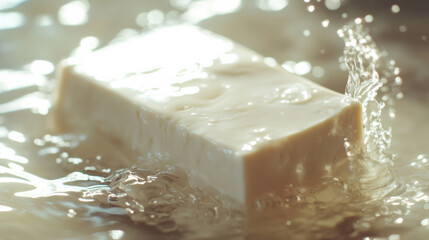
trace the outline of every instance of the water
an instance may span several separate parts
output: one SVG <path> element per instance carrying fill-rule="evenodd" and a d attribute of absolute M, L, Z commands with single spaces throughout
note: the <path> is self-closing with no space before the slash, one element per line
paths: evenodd
<path fill-rule="evenodd" d="M 399 89 L 402 73 L 414 80 L 420 77 L 409 72 L 425 73 L 406 66 L 400 71 L 393 51 L 390 57 L 378 49 L 358 20 L 342 27 L 331 18 L 328 26 L 335 30 L 341 28 L 346 47 L 342 61 L 349 69 L 348 94 L 364 102 L 365 149 L 350 149 L 350 161 L 334 168 L 334 176 L 326 179 L 313 189 L 286 188 L 280 193 L 265 196 L 255 203 L 256 220 L 245 223 L 245 218 L 239 207 L 231 199 L 202 184 L 193 176 L 182 169 L 159 162 L 139 168 L 129 167 L 140 158 L 132 151 L 98 133 L 86 133 L 54 128 L 50 112 L 50 93 L 52 86 L 50 64 L 53 58 L 43 58 L 38 50 L 23 71 L 1 70 L 0 77 L 0 220 L 1 239 L 64 239 L 139 239 L 145 237 L 152 239 L 191 239 L 212 238 L 285 239 L 425 239 L 429 230 L 429 194 L 428 184 L 429 156 L 427 147 L 429 130 L 426 121 L 429 116 L 424 82 L 404 83 L 404 95 Z M 267 41 L 267 37 L 249 41 L 247 45 L 276 58 L 296 72 L 337 88 L 337 83 L 324 82 L 339 64 L 335 56 L 332 65 L 322 63 L 297 45 L 307 40 L 297 39 L 292 45 L 306 58 L 301 59 L 290 50 L 287 58 L 278 55 L 279 50 L 288 47 L 275 42 L 271 48 L 264 49 L 260 44 Z M 220 24 L 239 15 L 239 23 L 246 22 L 250 10 L 243 4 L 244 13 L 233 13 L 239 9 L 236 4 L 219 11 L 211 11 L 213 22 Z M 140 15 L 140 24 L 149 27 L 167 19 L 174 19 L 170 10 L 160 11 Z M 257 1 L 263 10 L 274 14 L 281 10 L 302 9 L 288 1 Z M 81 14 L 95 14 L 96 5 L 79 4 Z M 189 21 L 198 22 L 208 17 L 195 15 L 189 10 L 186 15 Z M 181 1 L 171 1 L 182 8 L 197 9 L 203 5 L 195 3 L 190 7 Z M 317 28 L 303 26 L 311 34 L 302 38 L 318 37 Z M 291 27 L 287 21 L 279 23 L 280 15 L 268 15 L 277 16 L 271 24 Z M 334 1 L 325 1 L 326 8 L 335 10 L 339 8 Z M 236 39 L 246 35 L 246 30 L 241 30 L 238 37 L 232 32 L 226 35 Z M 69 19 L 68 23 L 91 24 L 80 19 Z M 212 16 L 229 12 L 235 14 L 217 18 Z M 326 53 L 336 52 L 333 48 L 322 46 Z M 42 65 L 35 63 L 34 58 L 46 59 Z M 221 10 L 222 1 L 210 4 Z M 208 19 L 203 25 L 216 28 Z M 313 19 L 311 15 L 302 21 L 318 22 Z M 262 31 L 257 22 L 253 24 L 254 29 Z M 314 14 L 322 8 L 315 3 Z M 39 30 L 48 34 L 43 23 Z M 228 28 L 219 28 L 219 32 L 229 32 Z M 399 14 L 403 13 L 407 8 L 401 7 Z M 322 54 L 324 60 L 333 58 Z M 89 41 L 80 41 L 85 47 Z M 309 11 L 304 3 L 303 12 Z M 52 21 L 56 30 L 61 28 Z M 318 28 L 326 28 L 317 22 Z M 315 48 L 311 43 L 307 48 Z M 421 87 L 417 91 L 412 86 Z M 376 24 L 378 15 L 374 14 Z M 415 53 L 417 59 L 423 58 Z M 49 15 L 43 19 L 53 18 Z"/>

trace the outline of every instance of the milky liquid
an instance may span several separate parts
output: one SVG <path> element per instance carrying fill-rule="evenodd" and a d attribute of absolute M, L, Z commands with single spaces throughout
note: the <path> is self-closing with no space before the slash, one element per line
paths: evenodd
<path fill-rule="evenodd" d="M 323 179 L 321 184 L 311 189 L 298 189 L 290 186 L 280 193 L 265 196 L 255 203 L 255 209 L 260 209 L 259 221 L 245 228 L 245 217 L 234 201 L 207 186 L 202 185 L 196 178 L 180 168 L 166 165 L 161 161 L 152 163 L 140 168 L 131 167 L 133 162 L 141 160 L 133 151 L 111 140 L 99 133 L 82 133 L 74 131 L 62 131 L 52 128 L 49 110 L 52 81 L 40 75 L 50 71 L 46 69 L 38 74 L 1 70 L 0 75 L 0 185 L 0 239 L 195 239 L 214 237 L 220 238 L 281 239 L 333 239 L 344 238 L 371 239 L 378 237 L 388 239 L 426 239 L 429 223 L 429 194 L 427 172 L 429 165 L 425 137 L 429 131 L 425 124 L 428 114 L 424 102 L 406 98 L 392 107 L 398 94 L 394 62 L 385 59 L 383 53 L 375 49 L 373 42 L 359 25 L 355 23 L 345 27 L 343 31 L 354 30 L 352 35 L 343 34 L 345 41 L 350 43 L 351 37 L 367 39 L 367 43 L 346 46 L 345 62 L 351 66 L 348 93 L 369 103 L 366 123 L 366 149 L 362 152 L 352 149 L 350 161 L 336 168 L 334 177 Z M 390 128 L 379 124 L 382 104 L 388 105 L 388 118 L 396 115 L 392 122 L 393 138 L 390 142 Z M 288 5 L 260 3 L 263 9 L 284 9 Z M 358 45 L 376 53 L 367 58 L 361 55 L 362 51 L 355 51 Z M 379 79 L 367 87 L 369 91 L 353 92 L 365 88 L 365 81 Z M 354 68 L 354 63 L 363 61 L 364 69 Z M 160 19 L 153 13 L 152 24 Z M 378 98 L 370 97 L 379 88 Z M 64 23 L 80 23 L 75 19 Z M 387 78 L 383 92 L 383 77 Z M 305 72 L 296 67 L 297 73 Z"/>

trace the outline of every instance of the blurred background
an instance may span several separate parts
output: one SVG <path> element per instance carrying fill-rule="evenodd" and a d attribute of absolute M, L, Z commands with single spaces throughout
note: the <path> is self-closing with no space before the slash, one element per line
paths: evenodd
<path fill-rule="evenodd" d="M 362 18 L 381 49 L 389 52 L 391 58 L 396 59 L 403 72 L 405 88 L 421 89 L 429 86 L 429 70 L 426 66 L 429 62 L 429 16 L 429 2 L 416 0 L 343 1 L 339 0 L 147 0 L 102 0 L 59 0 L 55 1 L 41 0 L 1 0 L 0 5 L 0 68 L 25 69 L 51 75 L 58 61 L 70 55 L 74 49 L 80 45 L 84 45 L 89 48 L 95 48 L 105 45 L 118 34 L 130 34 L 162 24 L 186 21 L 195 23 L 234 40 L 266 56 L 274 58 L 288 69 L 313 80 L 343 93 L 347 74 L 341 68 L 338 60 L 342 53 L 344 43 L 336 34 L 337 29 L 358 17 Z"/>

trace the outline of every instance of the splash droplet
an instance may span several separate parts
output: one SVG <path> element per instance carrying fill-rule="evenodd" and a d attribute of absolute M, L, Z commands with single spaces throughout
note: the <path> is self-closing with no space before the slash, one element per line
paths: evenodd
<path fill-rule="evenodd" d="M 267 11 L 279 11 L 285 8 L 289 3 L 289 1 L 287 0 L 259 0 L 256 5 L 262 10 Z"/>
<path fill-rule="evenodd" d="M 374 17 L 371 15 L 366 15 L 364 19 L 366 21 L 364 22 L 370 23 L 374 21 Z"/>
<path fill-rule="evenodd" d="M 299 75 L 304 75 L 310 72 L 312 67 L 310 62 L 306 61 L 301 61 L 294 65 L 293 70 L 294 68 L 294 73 L 298 74 Z"/>
<path fill-rule="evenodd" d="M 402 217 L 400 217 L 394 220 L 395 225 L 396 224 L 402 224 L 404 220 Z"/>
<path fill-rule="evenodd" d="M 28 70 L 36 74 L 47 75 L 53 73 L 54 69 L 55 69 L 54 65 L 50 62 L 45 60 L 35 60 L 30 64 L 28 66 Z"/>
<path fill-rule="evenodd" d="M 164 19 L 164 14 L 161 10 L 157 9 L 155 9 L 148 12 L 147 17 L 148 24 L 153 25 L 158 25 L 162 23 L 163 23 Z"/>
<path fill-rule="evenodd" d="M 399 5 L 395 4 L 396 5 L 392 5 L 391 8 L 392 13 L 394 13 L 395 14 L 400 12 L 400 8 Z"/>
<path fill-rule="evenodd" d="M 22 13 L 16 12 L 7 12 L 1 13 L 0 11 L 0 30 L 7 29 L 11 29 L 21 27 L 25 22 L 25 17 Z"/>
<path fill-rule="evenodd" d="M 90 5 L 88 1 L 80 0 L 76 0 L 68 3 L 67 3 L 60 8 L 58 12 L 58 19 L 61 24 L 66 25 L 72 25 L 72 26 L 85 24 L 88 20 L 88 12 Z"/>
<path fill-rule="evenodd" d="M 303 35 L 306 37 L 309 37 L 311 34 L 310 30 L 307 30 L 307 29 L 303 31 Z"/>
<path fill-rule="evenodd" d="M 324 19 L 321 23 L 324 28 L 328 27 L 330 22 L 327 18 L 325 21 Z"/>
<path fill-rule="evenodd" d="M 319 78 L 323 77 L 325 72 L 324 68 L 319 66 L 315 66 L 314 68 L 313 66 L 312 72 L 313 76 L 317 78 Z"/>
<path fill-rule="evenodd" d="M 339 9 L 341 5 L 341 1 L 339 0 L 325 0 L 325 6 L 330 10 L 335 10 Z"/>
<path fill-rule="evenodd" d="M 429 224 L 429 218 L 424 218 L 426 219 L 421 220 L 420 224 L 423 226 L 428 226 Z"/>
<path fill-rule="evenodd" d="M 315 6 L 313 5 L 311 5 L 307 7 L 307 10 L 310 12 L 314 12 L 315 8 Z"/>

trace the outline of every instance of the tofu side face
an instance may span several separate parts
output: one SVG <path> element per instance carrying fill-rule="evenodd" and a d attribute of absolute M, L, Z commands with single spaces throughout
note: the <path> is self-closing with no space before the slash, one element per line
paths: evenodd
<path fill-rule="evenodd" d="M 193 26 L 182 25 L 159 28 L 129 39 L 115 42 L 82 58 L 71 58 L 61 63 L 54 101 L 60 118 L 76 126 L 99 129 L 135 149 L 147 158 L 162 158 L 183 166 L 199 175 L 208 183 L 239 201 L 248 204 L 262 194 L 280 189 L 289 184 L 304 186 L 313 184 L 326 174 L 326 167 L 345 157 L 344 138 L 349 137 L 353 143 L 360 144 L 362 138 L 361 109 L 358 103 L 341 95 L 288 72 L 279 67 L 266 64 L 263 57 L 229 40 Z"/>

